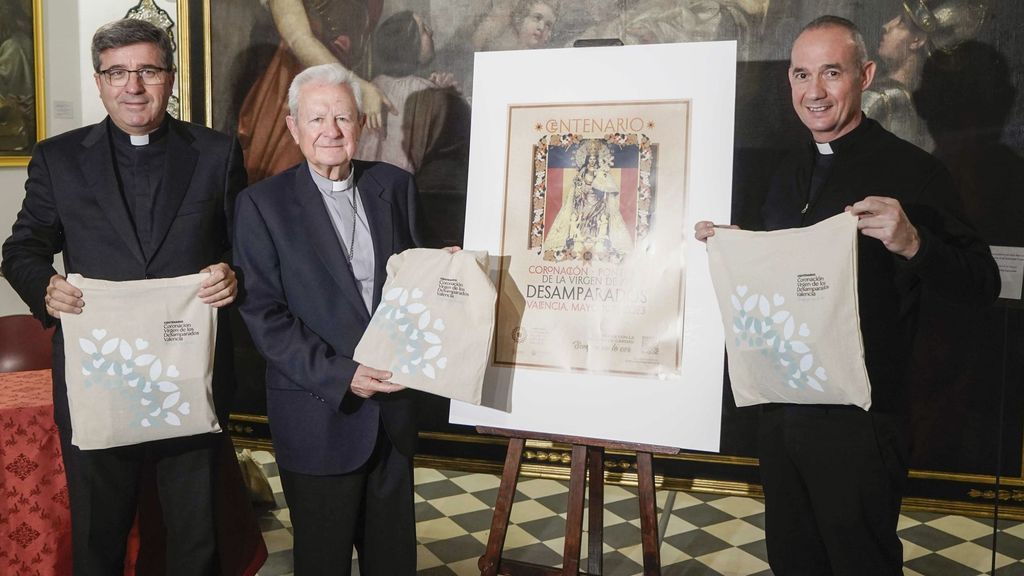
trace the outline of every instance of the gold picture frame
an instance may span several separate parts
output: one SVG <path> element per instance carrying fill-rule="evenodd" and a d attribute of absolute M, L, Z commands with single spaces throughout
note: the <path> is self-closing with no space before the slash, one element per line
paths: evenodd
<path fill-rule="evenodd" d="M 0 0 L 0 22 L 0 57 L 32 61 L 32 69 L 27 71 L 22 63 L 22 78 L 16 78 L 17 70 L 8 78 L 0 78 L 0 167 L 26 166 L 31 156 L 32 149 L 37 142 L 45 137 L 45 96 L 44 77 L 42 0 Z M 31 45 L 31 59 L 24 54 L 27 43 Z M 24 84 L 26 77 L 31 77 L 31 86 L 26 90 Z M 31 39 L 25 39 L 26 28 L 31 29 Z"/>

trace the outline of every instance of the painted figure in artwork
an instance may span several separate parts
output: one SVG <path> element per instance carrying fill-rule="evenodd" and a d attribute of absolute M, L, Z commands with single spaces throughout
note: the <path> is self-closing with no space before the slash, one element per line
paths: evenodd
<path fill-rule="evenodd" d="M 507 50 L 544 48 L 548 46 L 554 26 L 557 20 L 558 6 L 556 0 L 499 0 L 476 28 L 472 38 L 472 45 L 475 50 Z"/>
<path fill-rule="evenodd" d="M 437 247 L 461 244 L 465 215 L 467 170 L 469 151 L 470 107 L 458 90 L 450 73 L 425 71 L 435 57 L 432 28 L 423 17 L 411 11 L 401 11 L 390 16 L 378 27 L 373 42 L 374 84 L 395 107 L 397 114 L 388 116 L 385 129 L 366 131 L 360 140 L 356 158 L 388 162 L 413 173 L 420 195 L 419 227 L 424 246 Z"/>
<path fill-rule="evenodd" d="M 411 132 L 413 127 L 406 120 L 406 111 L 415 112 L 415 107 L 406 107 L 409 99 L 422 91 L 454 89 L 454 82 L 451 74 L 433 73 L 426 77 L 415 74 L 423 67 L 429 64 L 434 58 L 433 32 L 429 25 L 421 16 L 410 11 L 402 11 L 391 16 L 381 24 L 375 35 L 373 50 L 374 69 L 377 74 L 372 82 L 389 100 L 396 108 L 398 114 L 387 119 L 385 130 L 364 134 L 356 156 L 361 159 L 384 161 L 415 173 L 425 151 L 414 149 L 415 136 Z"/>
<path fill-rule="evenodd" d="M 620 211 L 620 186 L 613 176 L 614 155 L 605 142 L 592 138 L 581 143 L 574 154 L 576 169 L 568 197 L 563 199 L 562 205 L 544 242 L 543 249 L 565 254 L 572 259 L 592 259 L 617 261 L 633 248 L 633 240 Z"/>
<path fill-rule="evenodd" d="M 300 70 L 313 65 L 334 63 L 344 65 L 354 76 L 365 72 L 369 44 L 368 39 L 381 13 L 382 0 L 267 0 L 266 2 L 282 40 L 270 63 L 246 96 L 239 114 L 238 135 L 242 144 L 249 181 L 255 182 L 279 172 L 301 161 L 301 152 L 284 126 L 283 119 L 288 115 L 287 90 L 291 81 Z M 377 129 L 392 106 L 374 85 L 357 76 L 368 126 Z"/>
<path fill-rule="evenodd" d="M 863 93 L 863 111 L 898 136 L 927 151 L 933 151 L 936 146 L 924 120 L 919 116 L 913 100 L 913 92 L 919 87 L 923 66 L 934 51 L 948 52 L 963 42 L 974 37 L 984 20 L 986 12 L 985 4 L 976 0 L 921 0 L 915 3 L 904 4 L 899 13 L 884 25 L 883 34 L 878 47 L 878 56 L 885 72 Z"/>
<path fill-rule="evenodd" d="M 32 33 L 32 22 L 23 9 L 19 0 L 1 0 L 0 5 L 0 152 L 21 151 L 26 153 L 35 140 L 35 99 Z"/>
<path fill-rule="evenodd" d="M 730 39 L 738 40 L 740 54 L 746 54 L 757 37 L 762 26 L 769 0 L 640 0 L 621 14 L 614 14 L 594 24 L 582 32 L 580 38 L 619 38 L 627 45 L 678 42 L 691 42 Z"/>

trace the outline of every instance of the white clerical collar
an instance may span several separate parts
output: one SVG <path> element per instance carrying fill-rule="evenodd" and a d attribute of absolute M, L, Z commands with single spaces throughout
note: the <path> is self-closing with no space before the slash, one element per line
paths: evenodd
<path fill-rule="evenodd" d="M 324 193 L 332 196 L 338 192 L 346 192 L 354 188 L 354 167 L 350 167 L 348 176 L 342 180 L 332 180 L 320 174 L 314 170 L 312 166 L 308 166 L 311 176 L 319 189 Z"/>
<path fill-rule="evenodd" d="M 821 143 L 815 142 L 818 152 L 823 155 L 831 155 L 834 153 L 830 143 Z"/>
<path fill-rule="evenodd" d="M 349 190 L 353 187 L 353 175 L 350 170 L 350 175 L 346 179 L 337 181 L 331 180 L 331 190 L 334 192 L 341 192 Z"/>
<path fill-rule="evenodd" d="M 129 135 L 130 141 L 132 145 L 137 146 L 144 146 L 150 144 L 150 137 L 149 133 L 144 135 Z"/>

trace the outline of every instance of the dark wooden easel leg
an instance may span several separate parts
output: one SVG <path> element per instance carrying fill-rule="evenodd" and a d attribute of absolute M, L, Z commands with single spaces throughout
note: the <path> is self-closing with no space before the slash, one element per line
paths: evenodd
<path fill-rule="evenodd" d="M 501 557 L 510 517 L 511 509 L 515 496 L 523 449 L 525 444 L 525 438 L 511 438 L 509 441 L 503 473 L 494 509 L 487 547 L 484 555 L 479 559 L 478 566 L 481 571 L 481 576 L 497 576 Z"/>
<path fill-rule="evenodd" d="M 657 531 L 657 523 L 652 456 L 651 452 L 637 452 L 638 491 L 640 510 L 642 548 L 643 554 L 644 576 L 660 576 L 660 556 Z"/>
<path fill-rule="evenodd" d="M 603 574 L 603 514 L 604 504 L 603 489 L 604 485 L 603 464 L 604 447 L 588 447 L 589 494 L 588 543 L 588 574 L 596 576 Z"/>
<path fill-rule="evenodd" d="M 660 559 L 653 470 L 653 454 L 675 454 L 677 449 L 597 440 L 590 443 L 588 438 L 526 433 L 516 431 L 478 426 L 478 432 L 508 437 L 509 441 L 504 468 L 492 519 L 486 550 L 477 563 L 482 576 L 579 576 L 583 517 L 588 474 L 590 478 L 589 524 L 587 576 L 599 576 L 603 571 L 604 449 L 609 448 L 636 450 L 644 576 L 660 576 Z M 526 440 L 525 436 L 572 445 L 571 462 L 562 569 L 523 561 L 501 560 L 506 537 Z"/>
<path fill-rule="evenodd" d="M 579 572 L 580 556 L 582 537 L 582 523 L 586 478 L 587 446 L 575 444 L 572 448 L 565 541 L 564 546 L 562 575 L 567 576 L 577 576 Z"/>

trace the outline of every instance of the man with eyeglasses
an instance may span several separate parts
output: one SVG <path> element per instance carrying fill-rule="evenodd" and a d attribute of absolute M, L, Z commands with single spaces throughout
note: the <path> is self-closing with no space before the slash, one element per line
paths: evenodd
<path fill-rule="evenodd" d="M 234 197 L 247 181 L 238 141 L 209 129 L 170 118 L 166 111 L 175 78 L 170 39 L 162 29 L 140 20 L 121 20 L 102 26 L 94 35 L 91 47 L 96 85 L 108 116 L 103 121 L 37 143 L 29 166 L 25 201 L 3 250 L 2 272 L 44 326 L 58 325 L 54 338 L 54 416 L 60 433 L 71 507 L 74 575 L 122 574 L 127 538 L 135 514 L 140 472 L 144 463 L 154 462 L 167 539 L 167 574 L 195 576 L 218 573 L 213 500 L 217 447 L 222 435 L 209 434 L 99 450 L 80 450 L 71 444 L 72 433 L 64 377 L 63 337 L 59 321 L 63 314 L 79 314 L 88 303 L 53 265 L 54 254 L 63 253 L 64 271 L 98 279 L 123 281 L 211 272 L 200 288 L 199 299 L 221 311 L 220 326 L 228 326 L 224 308 L 234 300 L 238 288 L 235 274 L 226 262 L 230 251 L 230 226 Z M 214 376 L 214 402 L 221 422 L 225 424 L 231 391 L 231 346 L 229 330 L 221 329 L 217 336 Z"/>

